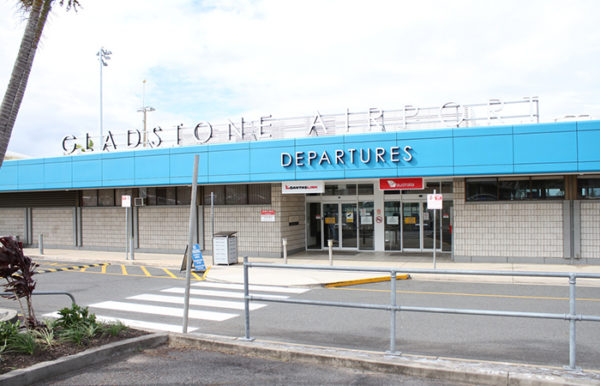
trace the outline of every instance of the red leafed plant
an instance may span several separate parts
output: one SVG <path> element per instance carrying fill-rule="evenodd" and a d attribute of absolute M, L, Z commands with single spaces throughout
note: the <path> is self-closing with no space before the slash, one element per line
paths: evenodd
<path fill-rule="evenodd" d="M 17 240 L 11 236 L 0 237 L 0 277 L 6 279 L 7 283 L 3 286 L 6 292 L 12 292 L 12 295 L 3 295 L 5 298 L 17 300 L 25 319 L 25 325 L 29 328 L 35 328 L 38 324 L 33 308 L 32 301 L 32 295 L 36 285 L 35 280 L 31 277 L 36 273 L 35 269 L 39 265 L 23 254 L 23 249 Z M 27 307 L 27 312 L 25 312 L 21 301 L 22 297 L 26 299 Z"/>

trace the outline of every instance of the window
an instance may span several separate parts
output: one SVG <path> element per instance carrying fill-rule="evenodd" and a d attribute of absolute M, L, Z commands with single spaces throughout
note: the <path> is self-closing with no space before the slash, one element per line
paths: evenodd
<path fill-rule="evenodd" d="M 190 205 L 191 201 L 191 191 L 192 191 L 191 187 L 183 186 L 179 186 L 181 187 L 176 187 L 176 204 L 179 205 Z"/>
<path fill-rule="evenodd" d="M 499 200 L 523 200 L 528 198 L 530 179 L 512 180 L 504 180 L 500 179 L 498 182 Z"/>
<path fill-rule="evenodd" d="M 204 187 L 204 199 L 203 201 L 204 205 L 211 205 L 211 193 L 214 193 L 214 205 L 225 205 L 225 192 L 224 185 L 212 185 Z"/>
<path fill-rule="evenodd" d="M 577 183 L 578 197 L 582 199 L 593 199 L 600 198 L 600 176 L 595 176 L 592 178 L 578 178 Z"/>
<path fill-rule="evenodd" d="M 470 179 L 466 179 L 466 201 L 494 201 L 499 200 L 503 201 L 526 200 L 556 200 L 564 199 L 565 193 L 565 182 L 563 177 L 541 177 L 525 178 L 514 177 L 510 178 L 492 178 Z"/>
<path fill-rule="evenodd" d="M 271 184 L 252 184 L 248 186 L 248 204 L 252 205 L 265 204 L 271 204 Z"/>
<path fill-rule="evenodd" d="M 91 206 L 93 207 L 98 206 L 98 191 L 96 190 L 85 190 L 81 191 L 81 206 Z"/>
<path fill-rule="evenodd" d="M 494 178 L 490 179 L 468 179 L 466 182 L 466 201 L 493 201 L 498 200 L 497 184 L 497 180 Z"/>
<path fill-rule="evenodd" d="M 156 205 L 176 205 L 176 189 L 173 187 L 165 187 L 163 188 L 156 188 Z"/>
<path fill-rule="evenodd" d="M 563 199 L 565 195 L 565 189 L 564 178 L 556 179 L 532 179 L 531 183 L 531 187 L 529 197 L 531 199 Z"/>
<path fill-rule="evenodd" d="M 225 205 L 244 205 L 248 203 L 248 192 L 247 185 L 225 185 Z"/>
<path fill-rule="evenodd" d="M 98 191 L 98 206 L 115 206 L 115 191 L 111 189 L 102 189 Z M 120 195 L 119 198 L 120 200 Z"/>

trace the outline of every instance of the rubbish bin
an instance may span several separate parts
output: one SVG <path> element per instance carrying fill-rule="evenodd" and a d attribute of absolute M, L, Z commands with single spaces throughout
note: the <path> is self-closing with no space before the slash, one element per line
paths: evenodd
<path fill-rule="evenodd" d="M 236 231 L 224 231 L 222 232 L 215 233 L 213 240 L 213 254 L 214 264 L 218 265 L 221 264 L 236 264 L 238 260 L 237 242 Z"/>

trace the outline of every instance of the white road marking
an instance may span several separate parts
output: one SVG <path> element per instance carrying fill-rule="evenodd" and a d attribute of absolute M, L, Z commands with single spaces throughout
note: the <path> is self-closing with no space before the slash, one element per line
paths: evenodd
<path fill-rule="evenodd" d="M 270 292 L 290 293 L 297 294 L 301 294 L 309 291 L 309 289 L 301 288 L 297 288 L 276 286 L 254 285 L 249 285 L 249 291 Z M 226 283 L 222 283 L 210 282 L 203 281 L 201 282 L 197 282 L 192 284 L 192 286 L 197 287 L 207 287 L 227 289 L 232 289 L 243 290 L 244 288 L 243 284 Z"/>
<path fill-rule="evenodd" d="M 173 308 L 160 306 L 144 305 L 132 303 L 113 301 L 106 301 L 89 305 L 90 308 L 99 308 L 113 310 L 151 314 L 181 317 L 183 316 L 183 308 Z M 236 314 L 198 310 L 189 310 L 188 317 L 192 319 L 198 319 L 216 321 L 223 321 L 238 316 L 238 314 Z"/>
<path fill-rule="evenodd" d="M 240 310 L 244 310 L 244 303 L 237 301 L 229 301 L 217 300 L 194 298 L 190 298 L 189 304 L 195 306 L 202 306 Z M 180 296 L 171 296 L 147 294 L 141 294 L 126 298 L 130 300 L 137 300 L 158 302 L 178 304 L 184 304 L 184 298 Z M 251 303 L 250 308 L 251 311 L 265 307 L 265 304 Z"/>
<path fill-rule="evenodd" d="M 222 297 L 242 299 L 244 298 L 243 292 L 220 291 L 216 290 L 208 290 L 194 289 L 190 289 L 190 295 L 209 296 Z M 161 292 L 175 293 L 182 294 L 185 292 L 185 288 L 181 287 L 175 287 L 161 290 Z M 289 298 L 289 296 L 283 295 L 269 295 L 267 296 L 274 298 L 280 299 L 284 299 Z M 252 293 L 250 295 L 258 295 Z"/>

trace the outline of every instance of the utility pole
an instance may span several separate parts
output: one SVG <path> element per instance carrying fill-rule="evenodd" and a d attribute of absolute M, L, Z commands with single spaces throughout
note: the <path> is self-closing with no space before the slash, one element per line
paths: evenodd
<path fill-rule="evenodd" d="M 110 56 L 112 52 L 101 47 L 97 54 L 99 59 L 100 75 L 100 151 L 102 151 L 103 144 L 104 140 L 103 133 L 103 80 L 102 73 L 103 67 L 108 65 L 106 61 L 111 59 Z"/>
<path fill-rule="evenodd" d="M 148 143 L 147 128 L 147 112 L 151 112 L 156 110 L 152 107 L 148 106 L 145 105 L 145 88 L 146 80 L 143 80 L 143 86 L 142 103 L 142 107 L 137 110 L 137 112 L 143 112 L 143 148 L 147 147 Z"/>

